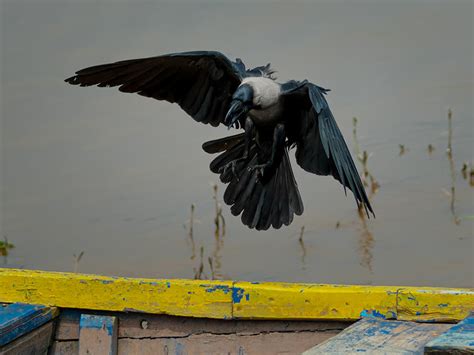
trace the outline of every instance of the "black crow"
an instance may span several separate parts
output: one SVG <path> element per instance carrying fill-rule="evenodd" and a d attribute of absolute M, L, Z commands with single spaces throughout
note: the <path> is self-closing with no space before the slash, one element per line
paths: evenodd
<path fill-rule="evenodd" d="M 74 85 L 108 87 L 118 86 L 121 92 L 133 93 L 177 104 L 196 121 L 215 126 L 222 124 L 232 127 L 245 129 L 243 133 L 203 143 L 203 149 L 208 153 L 221 153 L 210 164 L 211 171 L 220 175 L 221 182 L 228 183 L 223 199 L 231 208 L 231 213 L 236 216 L 240 214 L 242 222 L 249 227 L 265 231 L 271 226 L 277 229 L 292 222 L 294 216 L 303 214 L 303 205 L 292 170 L 288 154 L 290 148 L 296 147 L 296 161 L 306 171 L 320 175 L 331 175 L 354 193 L 358 208 L 364 207 L 367 214 L 373 211 L 348 148 L 325 99 L 328 90 L 306 81 L 291 81 L 281 84 L 276 82 L 270 65 L 247 69 L 239 58 L 234 63 L 218 51 L 195 51 L 193 52 L 177 53 L 142 59 L 135 59 L 95 66 L 80 70 L 65 81 Z"/>

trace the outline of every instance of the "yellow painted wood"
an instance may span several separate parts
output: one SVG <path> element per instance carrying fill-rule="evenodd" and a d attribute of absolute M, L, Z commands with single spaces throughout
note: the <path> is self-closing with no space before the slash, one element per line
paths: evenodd
<path fill-rule="evenodd" d="M 232 314 L 232 307 L 231 294 L 232 282 L 228 281 L 163 280 L 115 277 L 108 277 L 92 275 L 10 269 L 0 269 L 0 302 L 20 302 L 53 306 L 97 310 L 124 311 L 133 311 L 184 316 L 219 318 L 230 318 Z"/>
<path fill-rule="evenodd" d="M 474 289 L 451 289 L 413 287 L 409 288 L 401 288 L 398 293 L 398 319 L 410 321 L 444 321 L 461 320 L 468 316 L 470 311 L 474 311 Z"/>
<path fill-rule="evenodd" d="M 397 298 L 396 289 L 379 286 L 356 286 L 334 285 L 277 283 L 260 283 L 238 282 L 233 286 L 240 288 L 242 297 L 239 302 L 234 304 L 233 316 L 237 318 L 284 319 L 329 319 L 350 320 L 359 319 L 362 311 L 366 311 L 367 315 L 375 315 L 385 318 L 396 318 L 396 306 Z"/>
<path fill-rule="evenodd" d="M 135 311 L 158 314 L 228 319 L 284 319 L 355 320 L 365 316 L 404 320 L 441 321 L 456 321 L 465 318 L 474 307 L 474 289 L 456 289 L 380 286 L 359 286 L 280 283 L 259 283 L 228 281 L 184 280 L 161 280 L 98 276 L 78 274 L 9 269 L 0 269 L 0 302 L 20 302 L 41 304 L 60 307 L 114 311 Z"/>
<path fill-rule="evenodd" d="M 359 286 L 337 285 L 296 284 L 286 283 L 263 283 L 235 282 L 234 287 L 234 294 L 238 293 L 239 297 L 234 297 L 234 303 L 233 314 L 234 318 L 281 319 L 319 319 L 352 320 L 367 316 L 383 319 L 413 320 L 424 321 L 456 321 L 464 319 L 474 307 L 474 289 L 457 289 L 404 287 L 390 286 Z"/>

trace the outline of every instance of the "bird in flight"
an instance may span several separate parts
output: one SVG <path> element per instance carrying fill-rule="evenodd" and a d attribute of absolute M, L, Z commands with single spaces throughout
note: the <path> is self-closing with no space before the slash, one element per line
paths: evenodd
<path fill-rule="evenodd" d="M 220 153 L 210 164 L 211 171 L 220 175 L 220 180 L 228 185 L 224 194 L 224 202 L 231 206 L 231 213 L 236 216 L 241 215 L 241 220 L 246 226 L 260 230 L 267 230 L 271 226 L 276 229 L 291 223 L 295 215 L 301 215 L 304 208 L 293 173 L 288 154 L 289 149 L 296 147 L 296 161 L 304 170 L 319 175 L 331 175 L 353 193 L 358 207 L 373 214 L 372 208 L 351 155 L 325 98 L 328 90 L 304 80 L 281 83 L 276 82 L 270 64 L 248 70 L 240 58 L 233 62 L 220 52 L 212 51 L 195 51 L 170 54 L 147 58 L 126 60 L 82 69 L 65 81 L 73 85 L 107 87 L 118 86 L 120 91 L 144 96 L 177 104 L 196 121 L 214 126 L 222 125 L 243 129 L 242 133 L 206 142 L 202 146 L 205 152 L 212 154 Z"/>

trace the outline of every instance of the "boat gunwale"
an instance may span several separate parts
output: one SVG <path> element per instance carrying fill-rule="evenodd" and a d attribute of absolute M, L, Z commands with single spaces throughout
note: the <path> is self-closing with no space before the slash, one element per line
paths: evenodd
<path fill-rule="evenodd" d="M 465 318 L 474 307 L 474 288 L 462 288 L 346 285 L 270 282 L 170 279 L 155 279 L 103 276 L 87 274 L 18 269 L 0 268 L 0 302 L 7 303 L 19 302 L 69 308 L 109 311 L 134 312 L 204 318 L 228 319 L 319 320 L 335 320 L 352 321 L 365 317 L 416 321 L 439 322 L 454 322 Z"/>

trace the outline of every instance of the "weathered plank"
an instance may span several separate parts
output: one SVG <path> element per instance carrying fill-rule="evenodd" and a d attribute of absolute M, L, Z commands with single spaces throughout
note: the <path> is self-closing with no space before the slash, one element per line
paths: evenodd
<path fill-rule="evenodd" d="M 17 339 L 0 348 L 0 355 L 28 355 L 32 354 L 37 355 L 43 355 L 47 354 L 50 343 L 52 338 L 53 330 L 53 322 L 51 321 L 37 328 Z"/>
<path fill-rule="evenodd" d="M 57 308 L 52 308 L 39 305 L 33 305 L 17 303 L 13 304 L 8 304 L 0 305 L 0 347 L 28 333 L 54 318 L 58 313 Z"/>
<path fill-rule="evenodd" d="M 194 334 L 206 333 L 220 335 L 227 335 L 231 334 L 248 335 L 264 333 L 276 333 L 280 332 L 295 333 L 306 332 L 319 333 L 330 332 L 334 334 L 338 333 L 349 326 L 353 322 L 327 321 L 287 321 L 280 320 L 276 321 L 268 320 L 226 320 L 199 318 L 191 318 L 161 315 L 155 315 L 135 313 L 105 312 L 95 312 L 96 314 L 114 316 L 118 318 L 119 328 L 118 337 L 139 339 L 144 338 L 179 338 L 188 337 Z M 61 341 L 79 340 L 80 310 L 62 310 L 60 316 L 57 321 L 55 339 Z"/>
<path fill-rule="evenodd" d="M 412 287 L 400 288 L 397 293 L 397 320 L 423 321 L 436 322 L 448 322 L 459 321 L 467 317 L 474 308 L 474 289 L 450 289 L 434 288 Z"/>
<path fill-rule="evenodd" d="M 116 311 L 133 311 L 160 314 L 167 314 L 196 317 L 223 318 L 232 318 L 231 281 L 166 280 L 140 279 L 141 278 L 108 277 L 70 273 L 48 272 L 11 269 L 0 269 L 0 302 L 17 302 L 34 303 L 69 308 Z"/>
<path fill-rule="evenodd" d="M 430 341 L 425 347 L 425 353 L 427 354 L 444 353 L 469 354 L 474 354 L 474 313 L 471 313 L 471 315 L 436 338 Z"/>
<path fill-rule="evenodd" d="M 452 289 L 385 286 L 362 286 L 274 283 L 257 283 L 228 281 L 166 280 L 137 279 L 10 269 L 0 269 L 0 301 L 35 303 L 71 308 L 112 311 L 134 311 L 147 313 L 222 319 L 305 319 L 332 320 L 356 320 L 368 314 L 384 319 L 394 319 L 432 321 L 459 321 L 468 315 L 474 301 L 474 289 Z"/>
<path fill-rule="evenodd" d="M 188 354 L 229 354 L 233 355 L 256 354 L 260 355 L 269 354 L 299 354 L 307 348 L 322 342 L 336 334 L 332 332 L 323 332 L 319 333 L 307 332 L 299 332 L 295 333 L 289 332 L 263 332 L 258 334 L 229 334 L 223 335 L 206 333 L 200 334 L 195 334 L 185 338 L 154 338 L 134 339 L 124 338 L 119 340 L 119 355 L 138 354 L 143 355 Z"/>
<path fill-rule="evenodd" d="M 259 333 L 217 334 L 204 332 L 190 335 L 186 337 L 155 337 L 119 338 L 118 355 L 127 355 L 131 354 L 150 355 L 189 354 L 229 354 L 233 355 L 256 354 L 275 354 L 279 353 L 293 354 L 300 353 L 306 349 L 322 342 L 337 334 L 335 331 L 317 332 L 308 331 L 294 332 L 267 332 L 263 331 Z M 53 343 L 49 355 L 79 355 L 79 343 L 76 339 L 69 341 L 57 341 Z"/>
<path fill-rule="evenodd" d="M 384 318 L 396 318 L 396 291 L 386 287 L 366 286 L 323 285 L 311 284 L 265 283 L 237 282 L 234 286 L 233 294 L 234 308 L 233 314 L 235 318 L 281 319 L 326 319 L 353 320 L 361 318 L 361 312 L 375 312 Z"/>
<path fill-rule="evenodd" d="M 73 340 L 71 341 L 53 341 L 51 345 L 49 350 L 48 355 L 78 355 L 79 353 L 79 341 L 77 340 Z"/>
<path fill-rule="evenodd" d="M 102 354 L 117 355 L 117 336 L 118 332 L 117 317 L 83 314 L 80 320 L 79 351 L 79 355 L 98 354 Z"/>
<path fill-rule="evenodd" d="M 415 320 L 424 321 L 453 321 L 460 320 L 468 315 L 474 303 L 474 289 L 458 289 L 370 286 L 324 285 L 310 284 L 235 282 L 232 290 L 233 302 L 233 314 L 234 318 L 246 319 L 250 318 L 265 319 L 318 319 L 355 320 L 365 316 L 370 316 L 382 319 Z"/>
<path fill-rule="evenodd" d="M 453 325 L 445 324 L 419 323 L 399 321 L 389 321 L 370 318 L 366 318 L 349 327 L 334 337 L 319 345 L 304 352 L 305 355 L 328 354 L 354 354 L 363 352 L 392 354 L 395 353 L 404 353 L 419 354 L 423 353 L 423 348 L 426 343 L 448 329 Z"/>

